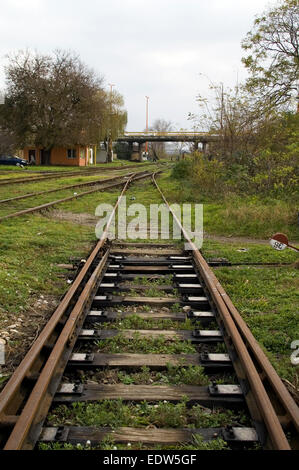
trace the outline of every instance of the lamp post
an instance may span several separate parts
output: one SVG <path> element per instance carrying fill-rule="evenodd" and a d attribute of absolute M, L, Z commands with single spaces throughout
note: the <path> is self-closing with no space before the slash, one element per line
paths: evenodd
<path fill-rule="evenodd" d="M 146 133 L 148 133 L 148 103 L 149 97 L 147 96 L 145 96 L 146 100 Z M 148 142 L 146 142 L 145 150 L 147 154 L 148 151 Z"/>

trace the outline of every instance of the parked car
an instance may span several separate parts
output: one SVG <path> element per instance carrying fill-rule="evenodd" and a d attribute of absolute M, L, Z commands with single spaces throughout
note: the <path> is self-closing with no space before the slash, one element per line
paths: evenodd
<path fill-rule="evenodd" d="M 0 155 L 0 165 L 5 165 L 22 166 L 26 166 L 28 165 L 28 161 L 24 159 L 14 156 Z"/>

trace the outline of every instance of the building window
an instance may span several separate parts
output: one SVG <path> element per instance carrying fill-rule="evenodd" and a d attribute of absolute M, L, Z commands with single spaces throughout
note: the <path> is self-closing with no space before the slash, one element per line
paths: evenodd
<path fill-rule="evenodd" d="M 76 158 L 76 149 L 68 149 L 67 152 L 67 156 L 69 159 Z"/>
<path fill-rule="evenodd" d="M 85 159 L 85 149 L 84 148 L 80 148 L 80 157 L 81 159 Z"/>

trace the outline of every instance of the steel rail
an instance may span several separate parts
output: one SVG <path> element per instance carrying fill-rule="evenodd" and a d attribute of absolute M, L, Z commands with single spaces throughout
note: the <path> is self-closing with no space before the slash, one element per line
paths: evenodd
<path fill-rule="evenodd" d="M 225 340 L 229 350 L 235 349 L 238 359 L 234 361 L 235 368 L 238 376 L 246 379 L 251 389 L 246 392 L 246 402 L 254 420 L 258 425 L 259 417 L 261 417 L 265 425 L 269 439 L 265 446 L 277 450 L 290 450 L 290 446 L 283 430 L 280 422 L 258 372 L 254 364 L 253 359 L 246 347 L 244 340 L 232 315 L 227 305 L 224 300 L 224 294 L 219 291 L 219 282 L 197 248 L 191 240 L 188 234 L 181 224 L 176 215 L 170 207 L 163 193 L 157 183 L 153 174 L 153 181 L 167 207 L 180 229 L 185 239 L 189 244 L 197 267 L 208 288 L 210 294 L 216 306 L 228 336 Z M 287 408 L 292 401 L 291 395 L 285 404 Z M 274 383 L 280 381 L 279 377 L 277 376 Z M 271 371 L 271 374 L 277 375 L 275 371 Z M 264 357 L 263 364 L 268 360 Z M 261 437 L 261 430 L 257 430 Z M 268 373 L 270 368 L 266 368 Z M 284 393 L 288 394 L 287 389 Z M 281 383 L 281 387 L 285 386 Z"/>
<path fill-rule="evenodd" d="M 76 176 L 89 176 L 97 173 L 109 171 L 116 171 L 126 169 L 122 167 L 119 167 L 97 168 L 98 167 L 87 170 L 70 171 L 62 172 L 51 172 L 51 174 L 46 175 L 42 175 L 38 177 L 34 176 L 35 177 L 19 178 L 12 178 L 0 179 L 0 187 L 9 184 L 27 183 L 39 181 L 44 181 L 50 179 L 67 177 Z M 151 166 L 145 163 L 141 163 L 141 164 L 129 166 L 128 169 L 132 168 L 136 168 L 136 166 Z"/>
<path fill-rule="evenodd" d="M 101 170 L 107 171 L 112 170 L 110 171 L 121 169 L 121 168 L 126 169 L 135 168 L 139 165 L 124 166 L 124 164 L 122 167 L 118 166 L 112 166 L 106 167 L 104 166 L 100 167 L 96 166 L 78 167 L 78 172 L 87 174 L 94 171 Z M 38 175 L 45 176 L 55 174 L 62 174 L 65 172 L 62 170 L 38 170 L 37 167 L 33 168 L 33 167 L 30 168 L 29 173 L 38 176 Z M 6 175 L 10 173 L 11 172 L 20 171 L 18 170 L 0 170 L 0 175 Z M 72 172 L 72 170 L 75 174 L 75 171 L 70 169 L 74 167 L 73 166 L 69 166 L 65 173 Z M 146 161 L 140 164 L 145 166 Z M 1 169 L 1 164 L 0 167 Z"/>
<path fill-rule="evenodd" d="M 29 214 L 29 213 L 38 212 L 58 204 L 82 197 L 86 195 L 112 188 L 114 187 L 121 186 L 124 182 L 120 182 L 116 183 L 112 183 L 107 186 L 102 186 L 99 188 L 89 190 L 73 196 L 71 196 L 46 203 L 41 205 L 26 209 L 0 217 L 0 222 L 7 219 Z M 140 172 L 140 176 L 134 176 L 134 180 L 139 179 L 144 177 L 148 177 L 152 175 L 152 172 L 146 171 Z"/>
<path fill-rule="evenodd" d="M 92 266 L 97 257 L 101 254 L 107 239 L 108 230 L 116 210 L 122 198 L 130 183 L 142 177 L 132 175 L 125 184 L 111 214 L 101 238 L 87 260 L 79 274 L 55 311 L 49 321 L 8 382 L 0 395 L 0 428 L 13 428 L 4 446 L 4 450 L 32 449 L 34 446 L 51 403 L 54 394 L 59 384 L 66 363 L 76 338 L 76 333 L 79 333 L 78 323 L 84 309 L 88 304 L 88 300 L 105 265 L 109 253 L 108 249 L 99 264 L 91 275 L 74 306 L 72 304 L 74 297 L 78 293 Z M 28 398 L 25 396 L 24 383 L 32 376 L 35 384 Z M 63 326 L 61 334 L 56 333 L 57 328 L 67 313 L 69 315 Z M 45 364 L 43 358 L 43 350 L 48 347 L 51 351 Z M 54 336 L 54 348 L 53 345 L 53 334 Z"/>
<path fill-rule="evenodd" d="M 160 131 L 152 131 L 144 132 L 141 131 L 137 132 L 126 132 L 124 133 L 124 137 L 129 136 L 139 135 L 144 136 L 150 135 L 159 136 L 165 136 L 180 135 L 185 136 L 183 135 L 198 137 L 202 135 L 215 135 L 210 132 L 202 131 L 203 132 L 189 131 L 185 131 L 187 132 L 181 131 L 164 131 L 166 132 Z"/>
<path fill-rule="evenodd" d="M 85 286 L 52 350 L 50 355 L 46 362 L 24 407 L 3 450 L 25 450 L 32 449 L 36 443 L 36 439 L 40 433 L 42 428 L 43 422 L 50 407 L 53 398 L 63 374 L 64 369 L 71 354 L 78 333 L 79 325 L 82 325 L 84 318 L 82 315 L 92 300 L 86 301 L 92 294 L 99 282 L 100 276 L 108 258 L 109 250 L 107 250 Z M 100 248 L 104 245 L 104 240 L 101 240 Z"/>
<path fill-rule="evenodd" d="M 106 264 L 108 250 L 103 256 L 103 251 L 112 219 L 124 193 L 131 182 L 151 175 L 143 175 L 135 178 L 134 174 L 126 183 L 110 217 L 106 225 L 104 233 L 62 302 L 77 282 L 77 286 L 65 307 L 64 311 L 60 310 L 60 317 L 56 319 L 56 324 L 48 327 L 50 323 L 60 306 L 56 310 L 40 336 L 31 349 L 33 349 L 46 329 L 47 333 L 35 356 L 31 355 L 30 365 L 30 350 L 7 384 L 0 396 L 0 428 L 13 429 L 5 445 L 4 450 L 29 449 L 33 448 L 41 430 L 45 418 L 63 373 L 66 364 L 89 306 L 89 299 L 96 288 L 97 283 Z M 204 279 L 221 318 L 224 329 L 229 334 L 225 341 L 231 353 L 233 345 L 237 354 L 237 360 L 232 358 L 238 377 L 247 378 L 250 385 L 249 391 L 244 392 L 248 406 L 256 424 L 261 416 L 268 431 L 268 446 L 273 449 L 286 450 L 290 448 L 273 407 L 251 358 L 238 328 L 220 292 L 220 283 L 195 246 L 169 206 L 153 175 L 153 181 L 170 212 L 178 224 L 186 240 L 191 245 L 196 266 Z M 24 383 L 30 377 L 34 379 L 35 384 L 26 402 Z M 96 259 L 101 253 L 102 258 L 81 291 L 82 282 L 86 280 Z M 56 330 L 66 315 L 66 319 L 59 334 Z M 43 353 L 45 349 L 50 351 L 45 363 Z M 29 355 L 29 363 L 25 364 L 27 370 L 23 370 L 22 365 Z M 80 295 L 75 305 L 71 305 L 76 294 Z M 78 279 L 84 270 L 85 274 L 78 284 Z M 6 398 L 6 404 L 1 404 Z M 260 436 L 260 429 L 256 428 Z M 53 334 L 55 340 L 53 344 Z"/>
<path fill-rule="evenodd" d="M 58 188 L 41 191 L 18 196 L 6 199 L 0 200 L 0 204 L 1 204 L 14 201 L 21 200 L 43 194 L 47 194 L 66 190 L 80 187 L 96 185 L 100 184 L 105 183 L 127 177 L 133 174 L 133 172 L 129 172 L 131 173 L 126 173 L 122 175 L 116 176 L 112 178 L 102 179 L 98 179 L 91 181 L 83 183 L 80 183 L 72 185 L 62 186 Z"/>
<path fill-rule="evenodd" d="M 77 176 L 87 176 L 90 174 L 92 174 L 100 172 L 100 170 L 94 170 L 93 172 L 89 171 L 85 171 L 83 172 L 79 171 L 75 172 L 60 172 L 58 175 L 57 173 L 49 175 L 42 175 L 38 177 L 34 176 L 35 177 L 19 178 L 14 178 L 0 179 L 0 187 L 9 184 L 28 183 L 41 181 L 45 181 L 49 179 Z"/>
<path fill-rule="evenodd" d="M 284 415 L 280 415 L 282 423 L 285 426 L 292 423 L 297 432 L 299 432 L 299 408 L 279 377 L 274 368 L 271 364 L 255 338 L 245 322 L 220 283 L 213 272 L 212 272 L 211 276 L 215 285 L 223 300 L 229 310 L 248 349 L 249 348 L 254 359 L 264 373 L 264 377 L 263 381 L 268 381 L 274 392 L 275 399 L 279 398 L 279 405 L 283 407 Z M 283 410 L 279 410 L 280 414 Z"/>

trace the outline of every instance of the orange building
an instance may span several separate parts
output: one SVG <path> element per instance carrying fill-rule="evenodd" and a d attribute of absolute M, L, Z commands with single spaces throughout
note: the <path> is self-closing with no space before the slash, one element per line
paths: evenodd
<path fill-rule="evenodd" d="M 25 147 L 22 152 L 22 157 L 30 162 L 33 161 L 38 165 L 50 165 L 81 166 L 87 166 L 95 162 L 96 146 L 90 146 L 74 145 L 76 146 L 64 147 L 54 147 L 49 151 L 39 147 L 33 146 Z"/>

